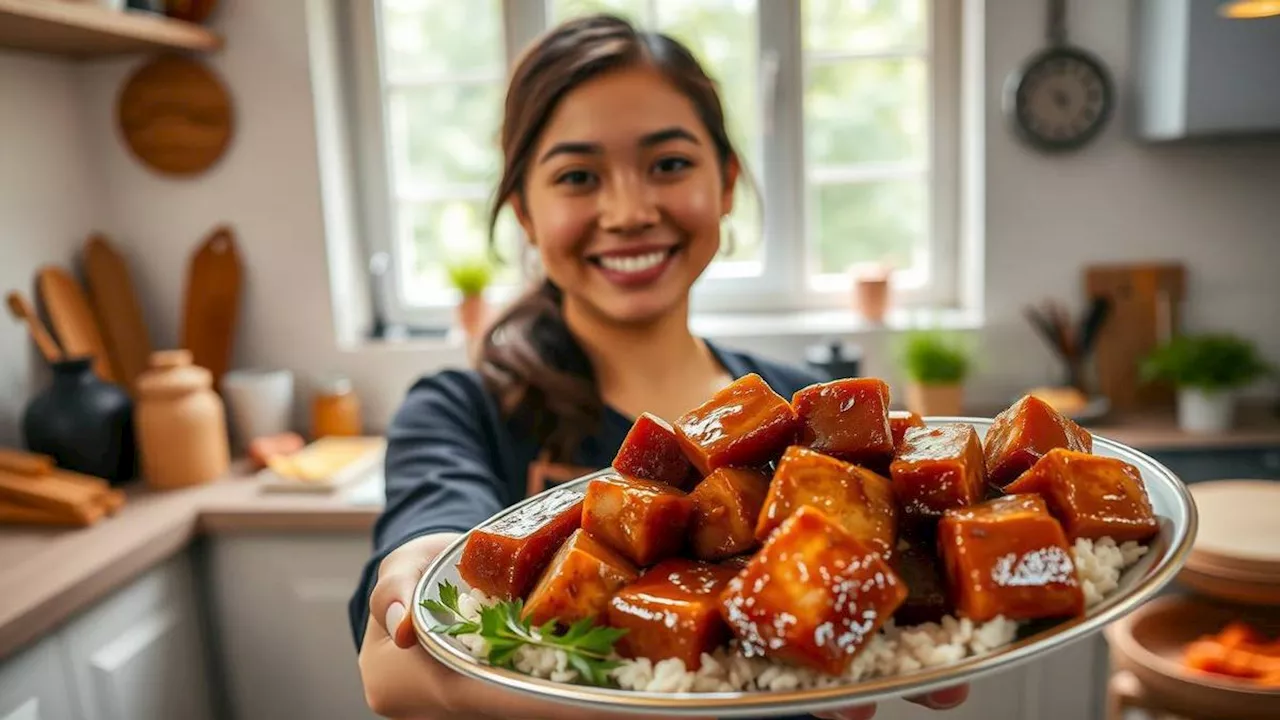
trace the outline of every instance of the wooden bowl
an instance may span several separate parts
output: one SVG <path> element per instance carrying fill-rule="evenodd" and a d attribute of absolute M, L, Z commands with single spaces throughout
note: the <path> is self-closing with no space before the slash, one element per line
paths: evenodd
<path fill-rule="evenodd" d="M 1172 711 L 1226 720 L 1280 719 L 1280 689 L 1264 689 L 1246 681 L 1194 671 L 1182 665 L 1181 656 L 1186 645 L 1202 636 L 1219 632 L 1230 620 L 1244 620 L 1271 637 L 1280 632 L 1280 611 L 1247 608 L 1188 596 L 1166 596 L 1147 603 L 1138 610 L 1112 624 L 1105 631 L 1115 664 L 1134 673 L 1156 706 Z"/>

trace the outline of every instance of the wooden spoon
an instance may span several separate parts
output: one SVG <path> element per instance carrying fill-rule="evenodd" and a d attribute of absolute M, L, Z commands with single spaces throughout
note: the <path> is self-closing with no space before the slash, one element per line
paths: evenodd
<path fill-rule="evenodd" d="M 99 327 L 80 283 L 63 268 L 53 265 L 42 268 L 37 277 L 37 287 L 40 300 L 45 308 L 54 331 L 61 342 L 68 357 L 87 356 L 92 358 L 94 372 L 104 381 L 115 383 L 118 377 L 111 365 Z"/>
<path fill-rule="evenodd" d="M 60 362 L 63 358 L 62 350 L 45 328 L 43 323 L 23 296 L 15 290 L 7 294 L 6 298 L 9 309 L 14 318 L 25 323 L 43 357 L 50 363 Z"/>

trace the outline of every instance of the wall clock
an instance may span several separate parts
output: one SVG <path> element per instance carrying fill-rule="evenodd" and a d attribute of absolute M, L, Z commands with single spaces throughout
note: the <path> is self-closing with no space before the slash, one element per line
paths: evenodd
<path fill-rule="evenodd" d="M 1032 57 L 1010 76 L 1005 95 L 1005 112 L 1018 135 L 1031 146 L 1045 151 L 1058 152 L 1078 149 L 1097 136 L 1110 120 L 1115 100 L 1114 83 L 1108 70 L 1096 56 L 1066 42 L 1065 0 L 1050 0 L 1048 4 L 1048 47 Z"/>

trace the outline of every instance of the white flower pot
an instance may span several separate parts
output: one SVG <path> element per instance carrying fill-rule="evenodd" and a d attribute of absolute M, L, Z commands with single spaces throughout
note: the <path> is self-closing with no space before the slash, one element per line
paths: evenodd
<path fill-rule="evenodd" d="M 1180 428 L 1187 433 L 1208 434 L 1221 433 L 1230 429 L 1233 423 L 1235 403 L 1233 394 L 1229 391 L 1206 391 L 1194 388 L 1181 388 L 1178 392 L 1178 420 Z"/>

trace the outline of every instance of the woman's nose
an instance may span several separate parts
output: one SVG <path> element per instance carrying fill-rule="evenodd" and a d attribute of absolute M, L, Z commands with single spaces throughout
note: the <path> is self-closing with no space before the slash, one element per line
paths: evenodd
<path fill-rule="evenodd" d="M 621 177 L 614 180 L 604 192 L 600 194 L 600 217 L 601 227 L 608 231 L 622 233 L 633 233 L 658 223 L 659 217 L 655 194 L 652 188 L 639 177 Z"/>

